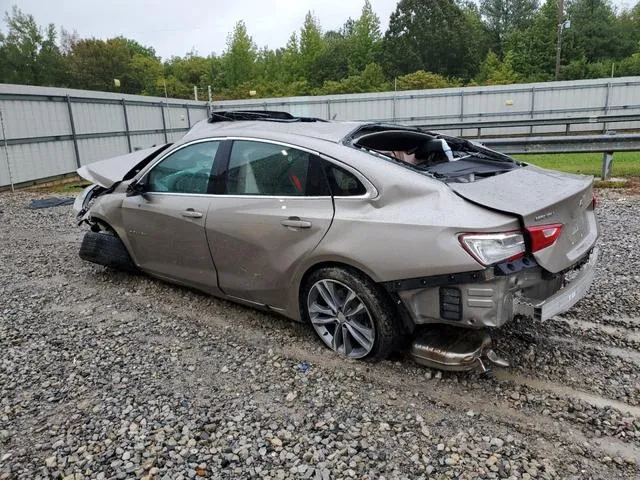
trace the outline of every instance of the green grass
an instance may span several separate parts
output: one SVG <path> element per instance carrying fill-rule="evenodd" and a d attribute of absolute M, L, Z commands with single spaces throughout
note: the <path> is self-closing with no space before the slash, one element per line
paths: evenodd
<path fill-rule="evenodd" d="M 61 194 L 76 195 L 87 186 L 91 184 L 84 180 L 80 180 L 76 181 L 64 183 L 55 183 L 51 185 L 37 186 L 31 187 L 31 189 L 41 191 L 45 191 L 49 193 Z"/>
<path fill-rule="evenodd" d="M 545 168 L 574 173 L 593 175 L 600 178 L 602 165 L 602 153 L 576 153 L 574 154 L 534 154 L 514 155 L 518 159 Z M 640 176 L 640 152 L 621 152 L 614 154 L 614 161 L 612 171 L 612 177 L 625 177 Z"/>
<path fill-rule="evenodd" d="M 631 186 L 632 184 L 625 179 L 619 180 L 606 180 L 604 181 L 595 179 L 594 183 L 594 187 L 599 188 L 615 189 L 622 188 L 626 188 Z"/>

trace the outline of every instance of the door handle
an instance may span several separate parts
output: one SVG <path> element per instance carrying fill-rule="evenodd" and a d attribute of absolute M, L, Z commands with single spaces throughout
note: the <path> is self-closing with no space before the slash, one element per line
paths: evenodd
<path fill-rule="evenodd" d="M 301 220 L 299 217 L 295 216 L 296 217 L 289 217 L 289 218 L 282 221 L 281 224 L 286 227 L 295 228 L 311 228 L 312 224 L 310 221 Z"/>
<path fill-rule="evenodd" d="M 190 208 L 186 210 L 181 212 L 182 217 L 193 218 L 202 218 L 203 214 L 200 212 L 194 211 L 194 209 Z"/>

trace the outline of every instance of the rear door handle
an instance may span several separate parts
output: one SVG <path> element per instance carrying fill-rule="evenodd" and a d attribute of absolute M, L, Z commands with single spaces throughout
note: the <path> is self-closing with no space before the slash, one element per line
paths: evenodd
<path fill-rule="evenodd" d="M 312 224 L 310 221 L 301 220 L 299 217 L 289 217 L 289 218 L 282 221 L 281 224 L 286 227 L 297 228 L 311 228 Z"/>
<path fill-rule="evenodd" d="M 186 210 L 181 212 L 182 217 L 193 218 L 202 218 L 203 216 L 202 212 L 198 212 L 191 208 L 189 208 Z"/>

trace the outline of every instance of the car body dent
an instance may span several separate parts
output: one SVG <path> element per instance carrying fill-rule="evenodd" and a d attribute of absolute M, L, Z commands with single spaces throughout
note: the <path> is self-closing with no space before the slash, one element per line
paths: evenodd
<path fill-rule="evenodd" d="M 569 205 L 528 204 L 517 189 L 509 188 L 510 202 L 504 197 L 498 205 L 492 195 L 501 186 L 498 180 L 509 175 L 522 175 L 523 171 L 546 175 L 540 168 L 525 167 L 474 183 L 447 184 L 433 177 L 344 144 L 339 140 L 362 123 L 322 124 L 314 135 L 309 134 L 304 125 L 287 124 L 276 129 L 262 122 L 233 122 L 212 126 L 201 121 L 182 139 L 140 170 L 133 180 L 121 181 L 128 172 L 156 150 L 118 157 L 112 169 L 107 167 L 108 160 L 80 168 L 79 174 L 112 190 L 109 194 L 95 198 L 86 217 L 109 225 L 122 240 L 136 265 L 141 266 L 129 236 L 148 233 L 136 228 L 124 228 L 122 208 L 129 185 L 142 179 L 158 161 L 190 142 L 230 138 L 256 139 L 289 145 L 310 151 L 355 173 L 368 189 L 366 195 L 351 197 L 333 197 L 334 212 L 330 225 L 319 240 L 298 261 L 285 264 L 279 273 L 288 283 L 288 288 L 276 287 L 284 292 L 282 300 L 258 301 L 240 292 L 225 292 L 222 284 L 216 289 L 145 270 L 152 275 L 250 305 L 273 309 L 292 319 L 301 320 L 300 293 L 305 274 L 323 264 L 347 265 L 368 275 L 374 282 L 383 283 L 403 279 L 478 271 L 487 269 L 464 250 L 458 241 L 458 234 L 468 232 L 501 232 L 521 229 L 523 219 L 534 222 L 552 220 L 554 212 L 571 209 Z M 499 326 L 513 309 L 507 303 L 533 281 L 549 291 L 555 290 L 557 279 L 543 281 L 542 269 L 487 279 L 482 293 L 478 283 L 461 284 L 463 300 L 472 309 L 464 308 L 471 315 L 454 324 L 472 327 Z M 437 302 L 437 287 L 406 292 L 398 292 L 398 296 L 410 312 L 414 323 L 444 322 L 433 307 Z M 571 180 L 578 203 L 582 202 L 590 189 L 587 178 L 553 173 L 549 178 Z M 591 211 L 587 227 L 589 233 L 575 251 L 587 252 L 597 238 L 597 226 Z M 537 259 L 543 263 L 554 249 L 539 250 Z M 215 253 L 216 244 L 214 240 L 209 249 Z M 218 195 L 207 195 L 213 202 Z M 551 264 L 558 265 L 558 261 L 551 259 Z M 137 200 L 145 201 L 143 193 Z M 521 181 L 518 188 L 526 188 Z"/>
<path fill-rule="evenodd" d="M 548 271 L 555 273 L 568 268 L 586 254 L 596 241 L 598 234 L 598 230 L 592 204 L 592 178 L 581 175 L 564 174 L 539 168 L 534 166 L 528 166 L 473 183 L 453 183 L 449 186 L 461 196 L 473 202 L 492 209 L 517 215 L 525 227 L 543 224 L 563 224 L 563 230 L 554 245 L 534 253 L 534 257 Z M 521 195 L 524 190 L 528 195 Z"/>

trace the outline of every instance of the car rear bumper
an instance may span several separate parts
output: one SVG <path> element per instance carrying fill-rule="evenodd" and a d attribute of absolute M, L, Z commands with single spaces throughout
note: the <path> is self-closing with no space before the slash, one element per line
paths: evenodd
<path fill-rule="evenodd" d="M 582 259 L 574 268 L 561 274 L 551 275 L 534 262 L 512 274 L 501 274 L 493 270 L 486 270 L 477 274 L 475 281 L 467 275 L 457 275 L 462 280 L 458 283 L 451 282 L 426 288 L 399 290 L 395 291 L 415 324 L 442 323 L 470 328 L 499 327 L 511 320 L 514 316 L 521 315 L 540 320 L 546 320 L 569 309 L 585 296 L 594 278 L 598 251 L 595 247 L 586 258 Z"/>
<path fill-rule="evenodd" d="M 534 299 L 521 296 L 515 296 L 513 303 L 513 311 L 514 315 L 521 315 L 543 321 L 568 310 L 576 304 L 579 300 L 585 296 L 594 279 L 595 273 L 595 266 L 599 255 L 599 251 L 596 247 L 592 251 L 587 262 L 577 271 L 573 272 L 574 276 L 564 287 L 551 296 L 543 300 Z"/>

